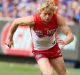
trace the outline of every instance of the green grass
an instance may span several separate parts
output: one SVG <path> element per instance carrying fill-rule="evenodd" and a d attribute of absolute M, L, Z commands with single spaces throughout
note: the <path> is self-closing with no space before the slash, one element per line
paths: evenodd
<path fill-rule="evenodd" d="M 35 63 L 33 66 L 33 64 L 21 63 L 5 62 L 0 62 L 0 75 L 40 75 L 40 71 Z M 80 69 L 73 69 L 69 68 L 67 72 L 67 75 L 80 75 Z"/>

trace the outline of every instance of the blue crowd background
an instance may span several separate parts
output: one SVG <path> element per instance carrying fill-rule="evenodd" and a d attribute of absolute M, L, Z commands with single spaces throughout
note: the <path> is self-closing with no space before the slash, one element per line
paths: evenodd
<path fill-rule="evenodd" d="M 35 14 L 35 11 L 36 13 L 38 9 L 37 8 L 40 4 L 41 2 L 42 4 L 43 0 L 0 0 L 0 17 L 4 18 L 4 17 L 16 19 L 15 18 L 23 17 L 28 15 Z M 73 26 L 73 23 L 80 23 L 80 0 L 59 0 L 59 9 L 58 13 L 65 17 L 66 21 L 69 21 L 67 22 L 71 25 L 72 24 Z"/>

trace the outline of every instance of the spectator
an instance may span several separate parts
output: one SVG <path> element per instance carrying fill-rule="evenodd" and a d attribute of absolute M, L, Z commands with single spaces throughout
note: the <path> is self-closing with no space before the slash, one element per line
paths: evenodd
<path fill-rule="evenodd" d="M 18 7 L 18 12 L 19 10 L 18 16 L 21 17 L 25 17 L 27 15 L 26 12 L 26 5 L 24 4 L 19 4 Z"/>
<path fill-rule="evenodd" d="M 4 1 L 0 0 L 0 16 L 2 16 L 3 10 L 3 2 Z"/>
<path fill-rule="evenodd" d="M 36 11 L 37 13 L 37 8 L 35 7 L 37 7 L 46 0 L 0 0 L 0 16 L 6 17 L 10 17 L 15 18 L 24 16 L 34 14 Z M 80 0 L 59 0 L 59 6 L 60 10 L 59 8 L 59 14 L 63 15 L 66 19 L 70 22 L 80 23 L 80 7 L 79 3 L 80 5 Z"/>

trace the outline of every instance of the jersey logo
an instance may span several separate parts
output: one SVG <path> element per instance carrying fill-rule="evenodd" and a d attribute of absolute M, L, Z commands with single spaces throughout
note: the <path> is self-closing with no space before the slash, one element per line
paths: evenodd
<path fill-rule="evenodd" d="M 43 34 L 41 30 L 35 30 L 36 35 L 39 37 L 43 37 Z"/>
<path fill-rule="evenodd" d="M 52 30 L 47 30 L 47 36 L 52 36 L 56 31 L 56 29 L 50 29 Z"/>
<path fill-rule="evenodd" d="M 51 29 L 49 30 L 48 28 L 44 28 L 47 30 L 44 30 L 44 32 L 41 30 L 35 30 L 36 35 L 41 38 L 42 37 L 49 36 L 53 36 L 53 35 L 56 31 L 56 29 Z M 45 31 L 45 35 L 44 33 Z"/>

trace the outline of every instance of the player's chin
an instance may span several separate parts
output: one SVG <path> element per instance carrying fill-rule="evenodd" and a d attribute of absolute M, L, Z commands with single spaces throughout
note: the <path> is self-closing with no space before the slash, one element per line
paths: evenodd
<path fill-rule="evenodd" d="M 44 21 L 47 23 L 50 21 L 48 19 Z"/>

